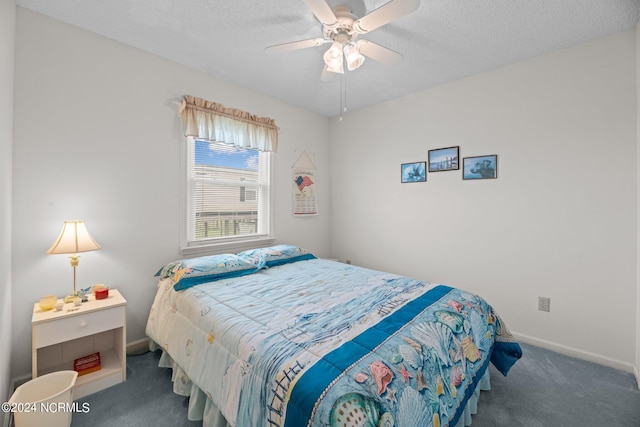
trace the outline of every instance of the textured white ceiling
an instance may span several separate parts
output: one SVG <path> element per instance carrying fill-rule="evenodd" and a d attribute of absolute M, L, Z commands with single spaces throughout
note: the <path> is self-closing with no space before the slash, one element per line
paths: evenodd
<path fill-rule="evenodd" d="M 177 62 L 329 117 L 340 115 L 341 77 L 324 83 L 320 79 L 323 66 L 322 55 L 329 45 L 276 54 L 265 52 L 267 46 L 321 36 L 321 26 L 302 0 L 17 0 L 18 5 Z M 417 11 L 392 23 L 360 36 L 403 54 L 405 59 L 398 65 L 383 65 L 369 59 L 358 69 L 345 75 L 346 106 L 352 110 L 492 69 L 634 27 L 640 18 L 640 0 L 422 0 Z M 388 0 L 327 0 L 330 6 L 347 5 L 358 18 L 384 4 Z"/>

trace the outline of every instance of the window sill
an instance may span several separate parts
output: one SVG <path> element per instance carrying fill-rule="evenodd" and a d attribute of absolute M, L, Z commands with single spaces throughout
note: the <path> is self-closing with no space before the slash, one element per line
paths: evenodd
<path fill-rule="evenodd" d="M 184 256 L 196 256 L 211 255 L 227 253 L 237 253 L 246 250 L 273 245 L 276 239 L 273 237 L 264 237 L 249 240 L 235 241 L 231 241 L 216 243 L 205 244 L 190 246 L 180 248 L 180 254 Z"/>

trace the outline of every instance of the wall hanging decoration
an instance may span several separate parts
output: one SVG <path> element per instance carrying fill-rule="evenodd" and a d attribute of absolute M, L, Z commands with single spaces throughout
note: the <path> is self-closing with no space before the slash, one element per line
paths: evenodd
<path fill-rule="evenodd" d="M 401 164 L 401 183 L 426 182 L 426 162 L 422 161 L 423 162 L 419 162 L 407 163 Z"/>
<path fill-rule="evenodd" d="M 315 164 L 307 153 L 303 151 L 298 158 L 292 167 L 293 191 L 293 215 L 300 217 L 317 215 L 316 178 L 316 171 Z"/>
<path fill-rule="evenodd" d="M 497 155 L 486 155 L 484 156 L 467 157 L 463 158 L 463 180 L 484 179 L 493 179 L 497 178 Z"/>
<path fill-rule="evenodd" d="M 455 170 L 459 170 L 459 146 L 452 147 L 430 150 L 428 152 L 429 172 L 433 172 Z"/>

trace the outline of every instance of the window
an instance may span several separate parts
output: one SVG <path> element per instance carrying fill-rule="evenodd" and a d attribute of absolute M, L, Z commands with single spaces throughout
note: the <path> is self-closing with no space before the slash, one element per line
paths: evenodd
<path fill-rule="evenodd" d="M 193 247 L 221 243 L 238 243 L 242 241 L 270 237 L 270 178 L 271 152 L 248 148 L 242 148 L 229 144 L 200 140 L 189 137 L 186 142 L 186 247 Z"/>
<path fill-rule="evenodd" d="M 272 155 L 278 149 L 278 128 L 273 118 L 261 117 L 236 108 L 228 108 L 221 104 L 185 94 L 178 105 L 178 113 L 184 122 L 183 165 L 184 188 L 183 205 L 184 219 L 182 227 L 180 252 L 184 255 L 193 255 L 204 253 L 236 252 L 260 245 L 264 246 L 274 242 L 271 205 L 271 171 Z"/>

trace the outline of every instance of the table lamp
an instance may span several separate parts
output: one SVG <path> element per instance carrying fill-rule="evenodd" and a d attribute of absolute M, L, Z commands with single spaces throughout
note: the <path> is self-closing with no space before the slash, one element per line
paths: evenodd
<path fill-rule="evenodd" d="M 76 220 L 72 221 L 64 221 L 63 228 L 59 236 L 47 252 L 49 254 L 69 254 L 70 264 L 73 268 L 73 293 L 71 296 L 77 295 L 76 286 L 76 269 L 79 263 L 79 253 L 97 250 L 100 246 L 89 233 L 83 220 Z"/>

